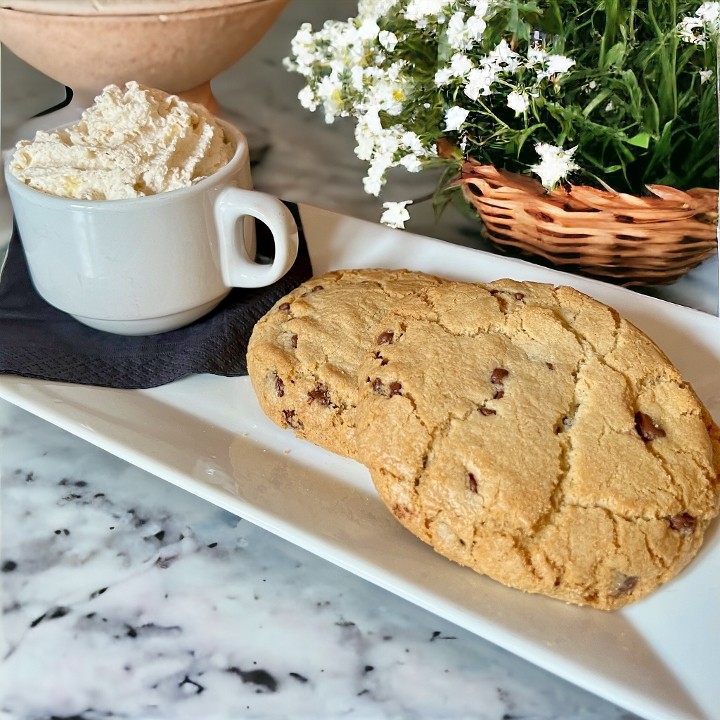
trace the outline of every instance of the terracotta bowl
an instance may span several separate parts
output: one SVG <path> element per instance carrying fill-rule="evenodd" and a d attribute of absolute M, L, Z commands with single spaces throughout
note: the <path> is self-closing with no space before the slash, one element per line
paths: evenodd
<path fill-rule="evenodd" d="M 9 0 L 0 9 L 0 41 L 25 62 L 62 84 L 71 87 L 78 100 L 87 104 L 109 83 L 122 84 L 131 80 L 205 103 L 214 111 L 216 107 L 209 85 L 211 79 L 244 56 L 267 32 L 289 0 L 147 0 L 141 3 L 123 0 L 102 0 L 91 3 L 87 0 L 55 0 L 51 3 L 40 0 Z"/>

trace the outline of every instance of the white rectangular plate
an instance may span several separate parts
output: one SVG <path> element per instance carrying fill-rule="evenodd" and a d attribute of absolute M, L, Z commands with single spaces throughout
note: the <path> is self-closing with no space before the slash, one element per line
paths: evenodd
<path fill-rule="evenodd" d="M 720 639 L 720 533 L 715 522 L 699 555 L 685 572 L 647 599 L 613 614 L 579 607 L 511 590 L 443 559 L 398 525 L 377 497 L 365 467 L 298 440 L 264 418 L 247 379 L 201 375 L 146 391 L 117 390 L 0 376 L 1 397 L 138 466 L 252 522 L 507 649 L 572 682 L 648 718 L 718 718 L 720 691 L 716 672 Z M 503 277 L 571 285 L 611 305 L 655 339 L 686 376 L 716 418 L 720 418 L 720 320 L 716 317 L 598 282 L 303 206 L 302 215 L 315 273 L 337 268 L 384 267 L 424 270 L 455 279 L 487 281 Z"/>

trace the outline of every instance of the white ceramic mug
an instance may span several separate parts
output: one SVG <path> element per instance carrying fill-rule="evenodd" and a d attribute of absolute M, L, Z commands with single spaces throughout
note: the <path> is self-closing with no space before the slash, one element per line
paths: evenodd
<path fill-rule="evenodd" d="M 231 125 L 221 123 L 237 148 L 231 160 L 220 170 L 189 187 L 149 196 L 117 200 L 78 200 L 52 196 L 25 185 L 10 172 L 6 161 L 5 178 L 34 288 L 47 302 L 71 315 L 84 324 L 108 332 L 129 335 L 155 334 L 185 326 L 209 312 L 235 287 L 260 287 L 274 283 L 290 269 L 297 255 L 298 235 L 294 218 L 284 204 L 275 197 L 252 190 L 247 141 L 243 134 Z M 253 223 L 247 219 L 254 217 L 267 225 L 274 239 L 275 252 L 272 264 L 256 264 Z"/>

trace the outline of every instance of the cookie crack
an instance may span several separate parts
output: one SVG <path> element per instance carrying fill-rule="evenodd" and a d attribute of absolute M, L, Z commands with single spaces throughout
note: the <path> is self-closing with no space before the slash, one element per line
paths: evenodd
<path fill-rule="evenodd" d="M 412 404 L 413 410 L 419 422 L 428 434 L 429 438 L 425 451 L 423 454 L 421 468 L 415 481 L 414 486 L 414 492 L 417 502 L 422 500 L 419 495 L 420 487 L 424 479 L 430 459 L 434 449 L 437 437 L 445 435 L 452 426 L 454 422 L 462 422 L 468 419 L 476 410 L 472 408 L 462 415 L 456 415 L 449 412 L 446 419 L 432 430 L 423 422 L 412 399 L 408 398 Z"/>
<path fill-rule="evenodd" d="M 609 507 L 599 502 L 593 503 L 586 503 L 575 501 L 566 501 L 563 507 L 581 510 L 594 511 L 598 510 L 608 514 L 613 520 L 618 519 L 629 523 L 644 522 L 668 522 L 668 515 L 656 514 L 647 514 L 625 513 L 615 508 Z M 698 520 L 703 518 L 698 516 Z"/>
<path fill-rule="evenodd" d="M 619 313 L 612 308 L 610 308 L 611 317 L 612 317 L 614 321 L 615 327 L 613 334 L 613 342 L 612 346 L 610 350 L 606 355 L 610 355 L 616 351 L 619 341 L 624 323 Z"/>
<path fill-rule="evenodd" d="M 654 551 L 647 535 L 643 535 L 644 542 L 646 550 L 654 566 L 663 572 L 665 572 L 676 563 L 681 553 L 676 553 L 670 561 L 665 561 L 663 557 Z"/>
<path fill-rule="evenodd" d="M 534 531 L 535 535 L 541 534 L 547 528 L 551 526 L 554 517 L 565 503 L 565 483 L 572 467 L 573 444 L 572 427 L 565 429 L 567 418 L 575 416 L 582 405 L 578 393 L 578 387 L 579 377 L 583 366 L 588 362 L 587 353 L 584 353 L 584 357 L 580 361 L 578 368 L 572 373 L 573 381 L 573 393 L 566 408 L 566 412 L 560 415 L 556 421 L 556 435 L 558 428 L 563 428 L 563 436 L 559 441 L 558 473 L 556 477 L 556 481 L 549 498 L 550 504 L 549 510 L 536 521 Z"/>
<path fill-rule="evenodd" d="M 436 433 L 431 430 L 421 416 L 421 414 L 418 410 L 417 402 L 411 393 L 403 392 L 401 397 L 407 399 L 411 406 L 412 413 L 428 435 L 428 441 L 423 452 L 421 460 L 421 466 L 412 488 L 414 502 L 421 507 L 423 506 L 422 499 L 419 493 L 419 489 L 424 479 L 429 459 L 433 449 Z"/>

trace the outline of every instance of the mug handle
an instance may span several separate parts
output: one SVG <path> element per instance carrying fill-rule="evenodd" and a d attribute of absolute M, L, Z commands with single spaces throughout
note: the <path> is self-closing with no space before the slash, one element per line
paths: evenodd
<path fill-rule="evenodd" d="M 292 214 L 280 200 L 269 194 L 232 187 L 222 189 L 214 201 L 214 214 L 219 236 L 220 260 L 223 279 L 227 287 L 240 287 L 255 288 L 270 285 L 286 274 L 296 259 L 298 250 L 298 229 Z M 267 225 L 273 237 L 275 249 L 274 261 L 269 265 L 256 263 L 249 256 L 243 239 L 236 231 L 238 221 L 247 216 L 254 217 Z"/>

